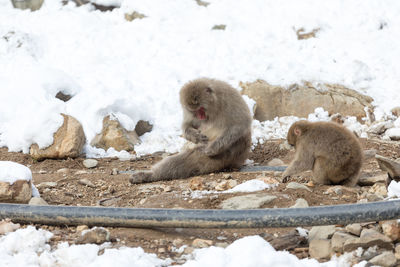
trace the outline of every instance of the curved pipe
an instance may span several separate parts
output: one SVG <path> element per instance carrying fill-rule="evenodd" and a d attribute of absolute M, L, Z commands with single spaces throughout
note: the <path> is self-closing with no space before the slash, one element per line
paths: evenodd
<path fill-rule="evenodd" d="M 0 204 L 0 219 L 9 218 L 14 222 L 25 224 L 70 225 L 81 225 L 115 227 L 162 228 L 168 227 L 175 228 L 251 228 L 274 227 L 289 227 L 340 224 L 344 225 L 357 222 L 377 221 L 395 219 L 400 219 L 400 200 L 355 204 L 323 206 L 304 208 L 288 208 L 241 210 L 210 210 L 150 209 L 128 208 L 85 207 L 67 206 L 36 206 L 20 204 Z"/>

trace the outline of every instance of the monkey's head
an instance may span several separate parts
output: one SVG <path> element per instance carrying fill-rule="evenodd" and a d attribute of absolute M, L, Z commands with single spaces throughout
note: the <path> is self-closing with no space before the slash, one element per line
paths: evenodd
<path fill-rule="evenodd" d="M 214 90 L 212 88 L 212 80 L 203 78 L 201 79 L 197 79 L 189 82 L 183 86 L 180 92 L 180 101 L 183 108 L 190 112 L 192 112 L 195 117 L 200 120 L 205 120 L 209 118 L 209 113 L 212 112 L 216 98 Z"/>
<path fill-rule="evenodd" d="M 296 143 L 299 137 L 301 137 L 306 132 L 309 127 L 310 122 L 303 120 L 293 123 L 289 129 L 287 136 L 287 142 L 292 146 L 296 146 Z"/>

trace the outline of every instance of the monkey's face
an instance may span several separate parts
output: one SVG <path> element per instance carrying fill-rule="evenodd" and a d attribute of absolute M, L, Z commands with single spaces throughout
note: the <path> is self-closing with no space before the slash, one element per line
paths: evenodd
<path fill-rule="evenodd" d="M 212 90 L 207 84 L 199 83 L 192 84 L 188 84 L 182 88 L 180 98 L 182 106 L 187 110 L 192 113 L 196 118 L 200 120 L 204 120 L 208 119 L 208 108 L 212 105 L 213 99 L 212 95 Z"/>
<path fill-rule="evenodd" d="M 287 140 L 288 144 L 295 147 L 297 139 L 297 135 L 295 134 L 295 130 L 294 132 L 296 126 L 294 125 L 292 125 L 289 130 L 287 136 Z"/>

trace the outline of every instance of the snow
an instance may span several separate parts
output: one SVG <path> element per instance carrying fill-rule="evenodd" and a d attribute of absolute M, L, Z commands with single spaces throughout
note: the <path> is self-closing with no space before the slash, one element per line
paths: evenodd
<path fill-rule="evenodd" d="M 60 0 L 45 1 L 41 9 L 34 12 L 12 8 L 11 0 L 0 0 L 0 147 L 8 147 L 9 151 L 22 151 L 27 154 L 32 143 L 37 143 L 41 148 L 52 144 L 53 133 L 63 124 L 61 113 L 73 116 L 82 123 L 87 140 L 85 151 L 88 157 L 116 156 L 126 160 L 132 157 L 129 153 L 97 149 L 88 144 L 101 129 L 103 117 L 111 115 L 118 119 L 126 129 L 132 130 L 140 119 L 154 124 L 153 131 L 141 137 L 141 144 L 134 148 L 138 156 L 159 151 L 178 152 L 184 143 L 180 127 L 182 116 L 178 96 L 179 89 L 189 80 L 204 76 L 224 80 L 239 90 L 239 83 L 262 79 L 271 84 L 288 87 L 295 83 L 309 82 L 322 91 L 324 83 L 341 84 L 373 98 L 376 119 L 385 118 L 400 101 L 398 85 L 400 81 L 400 1 L 388 0 L 384 5 L 378 0 L 338 0 L 334 1 L 304 0 L 273 1 L 257 0 L 252 1 L 206 0 L 211 4 L 206 7 L 197 5 L 195 1 L 181 0 L 149 0 L 145 1 L 123 0 L 94 0 L 96 4 L 121 6 L 109 12 L 101 12 L 88 5 L 78 7 L 71 1 L 63 7 Z M 100 246 L 62 244 L 52 252 L 47 243 L 51 233 L 29 227 L 1 237 L 0 242 L 0 265 L 25 266 L 110 266 L 158 266 L 170 264 L 138 248 L 107 249 L 99 256 Z M 339 258 L 320 265 L 315 260 L 299 260 L 286 252 L 275 252 L 268 243 L 257 237 L 247 237 L 237 241 L 225 249 L 213 247 L 195 251 L 193 257 L 185 266 L 205 266 L 211 260 L 213 266 L 246 266 L 246 264 L 280 266 L 348 266 Z M 253 121 L 253 144 L 273 138 L 284 138 L 291 124 L 301 118 L 284 117 L 265 122 Z M 26 179 L 31 179 L 31 173 L 10 163 L 0 163 L 1 180 L 21 175 Z M 345 125 L 362 137 L 367 137 L 367 127 L 351 117 L 345 119 Z M 317 109 L 306 118 L 312 121 L 329 120 L 328 113 L 322 109 Z M 307 32 L 317 28 L 316 38 L 297 40 L 296 31 L 301 28 Z M 141 12 L 147 17 L 129 22 L 124 19 L 124 13 Z M 389 187 L 389 195 L 400 196 L 400 187 L 393 181 Z M 54 97 L 60 91 L 73 96 L 70 101 L 64 102 Z M 397 129 L 388 129 L 399 136 L 400 118 L 393 123 Z M 226 24 L 226 30 L 210 30 L 215 24 Z M 254 106 L 254 100 L 244 97 L 250 109 Z M 251 187 L 266 186 L 256 182 L 250 182 Z"/>
<path fill-rule="evenodd" d="M 251 192 L 260 191 L 265 189 L 269 189 L 274 187 L 274 185 L 268 184 L 260 180 L 254 179 L 250 180 L 238 185 L 231 189 L 223 191 L 223 193 L 227 193 L 246 192 Z"/>
<path fill-rule="evenodd" d="M 393 197 L 400 198 L 400 182 L 395 182 L 397 181 L 392 180 L 387 189 L 388 191 L 388 197 Z"/>

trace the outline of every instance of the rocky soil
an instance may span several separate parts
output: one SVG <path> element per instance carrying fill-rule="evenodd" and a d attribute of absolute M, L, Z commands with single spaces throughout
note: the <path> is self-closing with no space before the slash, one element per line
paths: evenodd
<path fill-rule="evenodd" d="M 131 171 L 138 169 L 148 169 L 165 155 L 160 153 L 128 161 L 122 161 L 116 158 L 108 158 L 98 159 L 91 168 L 86 167 L 85 158 L 36 161 L 26 154 L 8 152 L 6 148 L 0 148 L 0 160 L 8 160 L 20 163 L 31 168 L 33 175 L 33 182 L 39 190 L 43 199 L 50 205 L 123 207 L 142 208 L 167 208 L 220 209 L 225 201 L 235 197 L 257 195 L 256 199 L 267 195 L 276 197 L 268 201 L 261 201 L 247 204 L 255 208 L 286 208 L 295 205 L 309 206 L 330 205 L 383 200 L 386 196 L 386 186 L 384 182 L 351 188 L 337 186 L 315 185 L 310 182 L 311 172 L 306 172 L 286 183 L 279 183 L 275 188 L 249 193 L 214 193 L 198 196 L 195 190 L 207 190 L 214 191 L 223 190 L 252 179 L 260 179 L 266 181 L 275 181 L 280 179 L 280 172 L 222 172 L 186 179 L 138 185 L 131 185 L 128 180 Z M 360 232 L 355 234 L 346 230 L 345 226 L 332 226 L 334 229 L 331 235 L 316 240 L 329 240 L 328 252 L 315 252 L 315 247 L 324 247 L 326 241 L 313 241 L 301 236 L 295 228 L 233 229 L 161 229 L 106 228 L 110 235 L 99 230 L 90 237 L 82 237 L 81 231 L 88 228 L 84 226 L 74 227 L 69 226 L 61 227 L 37 225 L 54 233 L 52 245 L 62 241 L 72 243 L 100 243 L 106 240 L 111 241 L 113 247 L 128 246 L 132 247 L 140 246 L 147 252 L 155 253 L 162 258 L 172 258 L 176 264 L 184 262 L 182 255 L 189 253 L 195 248 L 213 245 L 225 247 L 235 240 L 248 235 L 259 235 L 269 241 L 276 249 L 289 251 L 300 258 L 311 257 L 324 261 L 334 254 L 340 255 L 344 250 L 333 248 L 333 237 L 335 232 L 346 234 L 355 239 L 362 235 L 361 230 L 376 230 L 383 233 L 382 223 L 371 222 L 366 224 L 360 224 Z M 295 153 L 280 147 L 283 140 L 271 140 L 255 148 L 250 158 L 255 164 L 266 165 L 273 159 L 281 159 L 286 166 Z M 400 158 L 400 143 L 393 141 L 365 140 L 361 141 L 365 150 L 375 149 L 377 154 L 394 159 Z M 380 169 L 374 157 L 365 158 L 362 170 L 362 178 L 381 177 L 383 182 L 388 175 Z M 371 252 L 369 258 L 363 254 L 355 257 L 354 262 L 365 259 L 370 261 L 376 256 L 390 254 L 389 258 L 395 255 L 395 246 L 400 236 L 391 237 L 391 245 L 385 244 L 384 248 L 377 246 L 375 254 Z M 176 250 L 186 244 L 185 250 Z M 347 245 L 350 251 L 352 245 Z M 304 229 L 310 230 L 311 226 Z"/>

